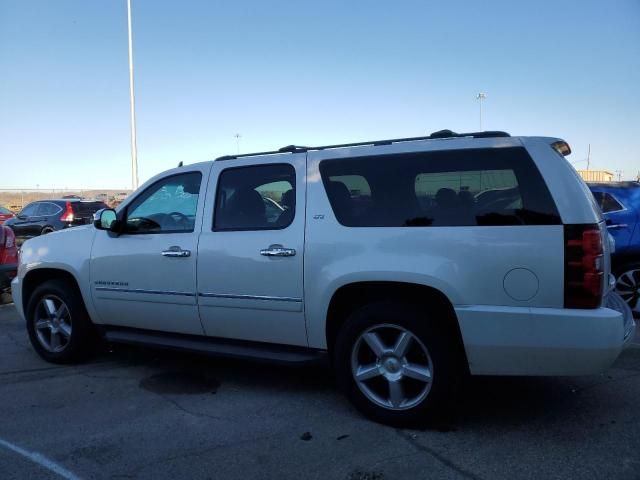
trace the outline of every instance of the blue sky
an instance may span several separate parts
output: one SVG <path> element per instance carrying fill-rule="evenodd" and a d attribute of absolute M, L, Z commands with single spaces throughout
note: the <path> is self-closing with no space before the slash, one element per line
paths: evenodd
<path fill-rule="evenodd" d="M 512 134 L 561 136 L 571 143 L 574 154 L 568 158 L 582 168 L 590 142 L 592 167 L 623 171 L 623 177 L 635 177 L 640 168 L 640 0 L 515 2 L 511 1 L 385 1 L 217 1 L 133 0 L 133 9 L 139 168 L 141 181 L 174 165 L 210 159 L 236 151 L 234 133 L 241 133 L 240 149 L 244 152 L 272 149 L 291 144 L 319 144 L 421 135 L 445 128 L 468 132 L 479 128 L 477 92 L 486 92 L 483 128 L 506 130 Z M 18 187 L 65 188 L 124 188 L 130 186 L 130 156 L 126 0 L 0 0 L 0 188 Z"/>

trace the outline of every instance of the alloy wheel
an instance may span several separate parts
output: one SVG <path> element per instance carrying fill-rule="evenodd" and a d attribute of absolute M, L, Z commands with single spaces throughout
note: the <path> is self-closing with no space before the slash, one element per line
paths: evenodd
<path fill-rule="evenodd" d="M 636 314 L 640 313 L 640 269 L 634 269 L 622 273 L 618 278 L 616 282 L 616 292 L 622 297 L 632 310 Z"/>
<path fill-rule="evenodd" d="M 39 342 L 44 349 L 52 353 L 58 353 L 64 350 L 68 346 L 72 332 L 72 323 L 70 311 L 66 304 L 58 297 L 54 295 L 45 295 L 39 302 L 34 312 L 35 331 Z"/>
<path fill-rule="evenodd" d="M 365 397 L 377 405 L 389 410 L 407 410 L 419 404 L 428 396 L 433 380 L 433 364 L 427 348 L 416 335 L 401 326 L 390 324 L 382 324 L 369 328 L 360 335 L 354 344 L 351 357 L 352 374 L 356 384 Z"/>

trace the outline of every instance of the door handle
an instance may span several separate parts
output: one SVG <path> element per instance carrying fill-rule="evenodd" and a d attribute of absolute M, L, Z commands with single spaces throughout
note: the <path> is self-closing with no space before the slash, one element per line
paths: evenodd
<path fill-rule="evenodd" d="M 161 252 L 161 255 L 167 257 L 180 258 L 189 257 L 191 253 L 190 250 L 183 250 L 178 246 L 170 246 L 169 249 Z"/>
<path fill-rule="evenodd" d="M 265 249 L 260 250 L 260 254 L 264 256 L 284 257 L 291 256 L 296 256 L 296 249 L 286 248 L 279 244 L 274 244 Z"/>
<path fill-rule="evenodd" d="M 607 228 L 610 229 L 619 229 L 626 228 L 629 226 L 626 224 L 610 224 L 612 225 L 607 225 Z"/>

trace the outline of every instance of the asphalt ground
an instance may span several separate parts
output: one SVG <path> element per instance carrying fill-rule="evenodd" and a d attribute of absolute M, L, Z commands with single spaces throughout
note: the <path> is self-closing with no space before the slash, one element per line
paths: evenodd
<path fill-rule="evenodd" d="M 610 370 L 601 375 L 573 378 L 472 378 L 466 386 L 455 424 L 439 430 L 399 430 L 367 421 L 336 391 L 330 372 L 321 368 L 290 368 L 131 347 L 107 348 L 88 363 L 76 366 L 57 366 L 42 361 L 31 348 L 24 326 L 12 305 L 0 306 L 0 479 L 164 479 L 334 479 L 357 480 L 414 479 L 640 479 L 640 340 L 622 355 Z"/>

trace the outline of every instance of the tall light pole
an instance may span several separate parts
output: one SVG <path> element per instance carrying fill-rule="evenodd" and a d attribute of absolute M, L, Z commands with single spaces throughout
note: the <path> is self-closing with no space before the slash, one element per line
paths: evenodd
<path fill-rule="evenodd" d="M 131 139 L 131 152 L 132 170 L 131 174 L 132 186 L 132 190 L 135 190 L 138 186 L 138 175 L 137 152 L 136 129 L 135 107 L 134 88 L 133 57 L 132 23 L 131 6 L 131 0 L 127 0 L 128 28 L 128 46 L 129 68 L 130 98 L 130 117 Z"/>
<path fill-rule="evenodd" d="M 240 141 L 241 135 L 238 133 L 237 132 L 234 136 L 236 140 L 237 152 L 238 156 L 240 153 Z"/>
<path fill-rule="evenodd" d="M 476 98 L 479 102 L 479 115 L 480 131 L 483 131 L 482 120 L 482 103 L 485 98 L 486 98 L 486 94 L 481 92 L 477 94 Z"/>

